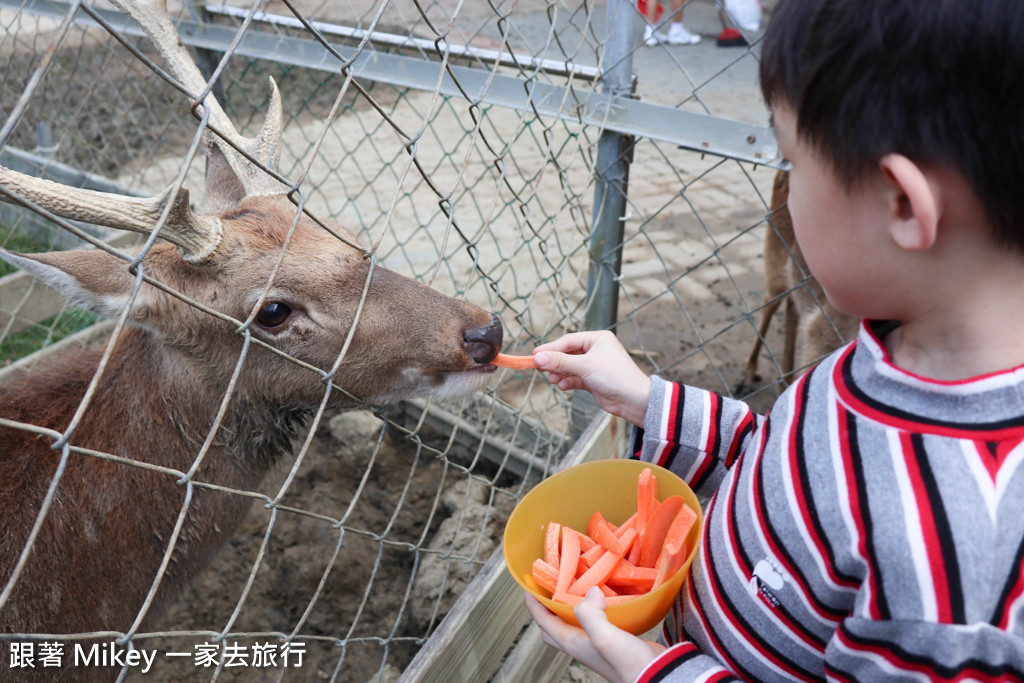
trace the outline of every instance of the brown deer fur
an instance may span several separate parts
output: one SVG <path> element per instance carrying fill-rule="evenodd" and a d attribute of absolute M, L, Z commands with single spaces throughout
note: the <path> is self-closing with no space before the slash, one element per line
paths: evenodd
<path fill-rule="evenodd" d="M 787 208 L 789 189 L 789 173 L 784 171 L 778 171 L 774 180 L 772 197 L 764 241 L 764 262 L 766 293 L 757 336 L 744 368 L 743 377 L 744 387 L 753 387 L 759 379 L 757 373 L 760 351 L 771 321 L 779 306 L 785 302 L 784 345 L 781 367 L 783 383 L 789 383 L 795 372 L 805 368 L 856 335 L 858 320 L 839 311 L 832 306 L 818 282 L 812 277 L 795 239 L 792 218 Z"/>
<path fill-rule="evenodd" d="M 129 628 L 153 581 L 186 493 L 173 477 L 73 452 L 42 532 L 10 600 L 0 608 L 0 631 L 66 633 Z M 131 309 L 133 326 L 125 329 L 70 445 L 187 472 L 209 433 L 243 344 L 234 326 L 144 283 Z M 333 382 L 366 404 L 380 404 L 404 397 L 463 392 L 483 387 L 494 368 L 489 363 L 501 342 L 501 327 L 485 311 L 450 298 L 382 268 L 375 269 L 352 342 Z M 294 430 L 321 401 L 327 388 L 321 376 L 254 344 L 250 347 L 228 409 L 195 480 L 252 491 L 275 460 L 288 449 Z M 295 234 L 271 290 L 273 301 L 287 301 L 297 313 L 278 330 L 251 324 L 252 335 L 314 367 L 331 370 L 352 324 L 369 267 L 367 259 L 326 232 L 303 222 Z M 295 208 L 283 198 L 248 199 L 226 230 L 225 258 L 214 267 L 187 265 L 167 243 L 157 244 L 143 261 L 144 270 L 155 279 L 236 320 L 245 320 L 262 291 Z M 0 586 L 7 581 L 28 536 L 61 454 L 51 448 L 54 439 L 21 429 L 0 427 L 0 517 L 6 521 L 0 540 Z M 0 417 L 60 432 L 66 430 L 99 363 L 100 351 L 64 357 L 0 391 Z M 81 303 L 109 316 L 125 305 L 134 281 L 125 262 L 98 249 L 31 256 L 34 269 Z M 165 596 L 175 592 L 229 536 L 248 507 L 250 498 L 197 489 L 162 590 Z M 354 405 L 358 402 L 334 390 L 334 405 Z M 25 267 L 30 261 L 8 255 Z"/>

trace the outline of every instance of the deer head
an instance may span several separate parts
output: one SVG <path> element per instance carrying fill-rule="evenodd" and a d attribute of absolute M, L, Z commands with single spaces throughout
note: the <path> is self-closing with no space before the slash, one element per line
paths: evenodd
<path fill-rule="evenodd" d="M 236 131 L 176 34 L 163 1 L 114 2 L 139 23 L 156 46 L 181 88 L 195 99 L 208 124 L 204 206 L 193 212 L 186 189 L 173 186 L 154 197 L 141 199 L 71 188 L 0 167 L 0 199 L 22 203 L 57 216 L 158 236 L 165 240 L 127 254 L 136 264 L 99 249 L 26 256 L 3 252 L 1 256 L 61 291 L 74 302 L 109 318 L 130 306 L 129 320 L 150 330 L 167 350 L 194 367 L 232 368 L 245 331 L 260 343 L 242 390 L 274 394 L 280 401 L 314 401 L 323 394 L 325 377 L 344 390 L 336 396 L 341 402 L 378 404 L 410 396 L 462 393 L 483 387 L 493 366 L 489 365 L 502 342 L 502 328 L 496 317 L 375 265 L 352 233 L 340 226 L 319 224 L 297 208 L 276 171 L 281 147 L 281 99 L 271 79 L 271 104 L 261 133 L 252 139 Z M 140 267 L 146 283 L 137 289 L 135 269 Z M 284 356 L 289 356 L 311 367 L 303 371 Z M 183 302 L 174 293 L 185 295 L 200 307 Z"/>

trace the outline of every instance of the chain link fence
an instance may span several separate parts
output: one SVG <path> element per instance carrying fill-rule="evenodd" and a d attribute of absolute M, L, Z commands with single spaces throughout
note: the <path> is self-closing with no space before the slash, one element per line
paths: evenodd
<path fill-rule="evenodd" d="M 758 383 L 743 383 L 745 361 L 755 339 L 766 292 L 762 255 L 777 154 L 757 88 L 758 31 L 744 33 L 748 46 L 718 47 L 714 38 L 731 18 L 708 0 L 686 2 L 685 23 L 704 40 L 695 46 L 642 46 L 643 17 L 632 2 L 517 2 L 272 0 L 242 5 L 170 5 L 181 35 L 207 73 L 222 70 L 213 91 L 240 130 L 257 131 L 268 105 L 268 76 L 277 80 L 285 104 L 282 175 L 301 189 L 309 212 L 348 226 L 380 263 L 444 293 L 497 313 L 505 325 L 505 352 L 520 353 L 571 330 L 612 326 L 645 370 L 768 405 L 782 384 L 780 325 L 767 334 Z M 422 401 L 344 412 L 321 407 L 294 444 L 299 459 L 282 464 L 249 496 L 254 502 L 240 530 L 159 621 L 125 634 L 64 634 L 57 654 L 46 634 L 0 633 L 0 680 L 19 680 L 29 670 L 92 671 L 75 653 L 101 635 L 118 647 L 157 652 L 151 670 L 117 665 L 109 678 L 127 680 L 397 680 L 498 545 L 504 519 L 525 490 L 555 469 L 595 412 L 585 402 L 552 390 L 537 373 L 498 371 L 488 389 L 460 400 Z M 157 194 L 180 174 L 198 125 L 187 99 L 126 46 L 161 63 L 139 31 L 109 7 L 37 0 L 1 0 L 0 10 L 0 165 L 78 186 L 141 195 Z M 13 272 L 0 281 L 0 385 L 29 370 L 39 357 L 105 343 L 110 330 Z M 82 241 L 32 212 L 0 204 L 0 246 L 26 252 L 79 247 Z M 193 163 L 183 181 L 199 202 L 203 164 Z M 95 239 L 127 242 L 114 231 L 86 226 Z"/>

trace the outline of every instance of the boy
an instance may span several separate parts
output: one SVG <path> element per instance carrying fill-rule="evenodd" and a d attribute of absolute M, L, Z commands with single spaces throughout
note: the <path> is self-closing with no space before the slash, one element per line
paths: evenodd
<path fill-rule="evenodd" d="M 1024 9 L 1017 0 L 780 0 L 764 39 L 760 78 L 782 152 L 792 163 L 789 206 L 801 250 L 834 306 L 864 320 L 858 340 L 828 357 L 784 393 L 767 416 L 757 416 L 738 401 L 644 376 L 610 333 L 575 333 L 535 349 L 537 364 L 559 388 L 591 391 L 602 407 L 636 424 L 640 457 L 671 468 L 712 499 L 691 576 L 663 627 L 662 645 L 639 640 L 607 624 L 601 592 L 593 591 L 575 610 L 584 630 L 569 626 L 528 597 L 528 605 L 549 644 L 561 648 L 612 681 L 829 680 L 1024 680 L 1024 288 L 1024 91 Z"/>

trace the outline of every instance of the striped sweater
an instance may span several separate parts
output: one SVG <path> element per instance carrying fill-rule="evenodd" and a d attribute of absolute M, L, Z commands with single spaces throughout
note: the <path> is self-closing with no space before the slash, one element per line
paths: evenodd
<path fill-rule="evenodd" d="M 884 325 L 864 325 L 856 342 L 836 352 L 788 389 L 765 417 L 754 414 L 741 402 L 655 378 L 644 429 L 634 435 L 638 457 L 673 469 L 702 494 L 711 495 L 702 544 L 683 591 L 663 627 L 663 641 L 673 645 L 644 671 L 639 681 L 806 680 L 865 681 L 1019 681 L 1024 680 L 1024 382 L 1024 367 L 960 382 L 937 382 L 908 374 L 891 364 L 880 338 Z"/>

